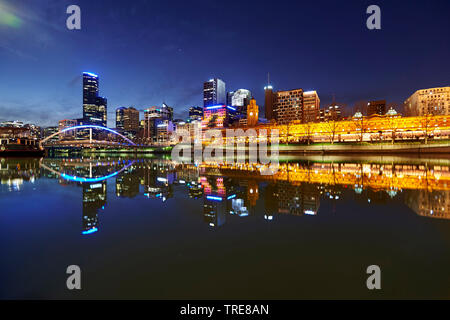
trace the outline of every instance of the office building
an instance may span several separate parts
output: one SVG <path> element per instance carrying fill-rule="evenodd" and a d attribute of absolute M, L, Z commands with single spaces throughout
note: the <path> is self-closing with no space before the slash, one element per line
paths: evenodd
<path fill-rule="evenodd" d="M 293 121 L 297 120 L 302 122 L 303 116 L 303 89 L 293 89 L 295 90 L 281 91 L 275 92 L 276 100 L 274 105 L 274 109 L 276 114 L 276 119 L 278 124 L 288 124 Z"/>
<path fill-rule="evenodd" d="M 201 120 L 203 116 L 203 108 L 198 106 L 194 106 L 189 108 L 189 118 L 192 120 Z"/>
<path fill-rule="evenodd" d="M 438 115 L 450 115 L 450 86 L 443 87 L 424 89 L 418 90 L 408 98 L 404 101 L 404 111 L 407 116 L 422 116 L 427 114 Z"/>
<path fill-rule="evenodd" d="M 203 91 L 204 99 L 204 107 L 222 104 L 226 104 L 227 100 L 225 86 L 225 82 L 218 78 L 214 78 L 204 83 Z"/>
<path fill-rule="evenodd" d="M 314 122 L 318 122 L 319 118 L 320 100 L 316 91 L 305 91 L 307 92 L 303 92 L 303 108 L 302 117 L 303 115 L 302 121 L 303 123 Z"/>
<path fill-rule="evenodd" d="M 273 91 L 273 87 L 270 85 L 264 87 L 265 95 L 265 103 L 264 108 L 265 106 L 265 118 L 269 121 L 274 119 L 275 120 L 276 119 L 276 115 L 274 112 L 274 104 L 276 100 L 276 97 Z"/>
<path fill-rule="evenodd" d="M 168 106 L 164 102 L 162 107 L 153 106 L 149 108 L 144 111 L 144 139 L 149 143 L 157 142 L 157 126 L 159 123 L 159 121 L 168 120 L 172 123 L 173 117 L 173 108 Z"/>
<path fill-rule="evenodd" d="M 126 132 L 135 133 L 139 132 L 139 125 L 140 127 L 139 118 L 139 111 L 132 107 L 127 108 L 125 107 L 120 107 L 116 109 L 116 128 L 121 131 Z"/>
<path fill-rule="evenodd" d="M 88 72 L 83 72 L 83 117 L 82 124 L 87 125 L 97 125 L 106 127 L 107 123 L 107 99 L 98 95 L 99 91 L 99 82 L 98 75 Z"/>
<path fill-rule="evenodd" d="M 380 115 L 384 115 L 386 112 L 386 100 L 379 100 L 375 101 L 370 101 L 367 106 L 367 115 L 369 116 L 377 114 Z"/>

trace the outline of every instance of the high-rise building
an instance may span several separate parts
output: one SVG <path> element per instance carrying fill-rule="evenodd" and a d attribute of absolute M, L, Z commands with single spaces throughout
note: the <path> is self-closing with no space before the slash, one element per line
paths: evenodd
<path fill-rule="evenodd" d="M 123 131 L 133 133 L 137 133 L 139 130 L 139 111 L 136 109 L 132 107 L 127 108 L 125 107 L 120 107 L 116 109 L 116 128 Z"/>
<path fill-rule="evenodd" d="M 335 121 L 341 120 L 342 116 L 341 107 L 333 102 L 329 107 L 324 109 L 320 109 L 319 114 L 319 118 L 320 122 Z"/>
<path fill-rule="evenodd" d="M 247 107 L 250 103 L 252 96 L 250 91 L 246 89 L 239 89 L 235 91 L 234 91 L 231 97 L 231 102 L 231 106 L 236 109 L 236 120 L 246 118 L 247 114 Z"/>
<path fill-rule="evenodd" d="M 256 126 L 258 123 L 259 111 L 259 107 L 260 106 L 256 105 L 256 100 L 251 98 L 250 103 L 247 107 L 247 126 L 251 126 L 249 127 Z"/>
<path fill-rule="evenodd" d="M 225 82 L 218 78 L 214 78 L 204 83 L 203 91 L 204 99 L 204 107 L 216 105 L 221 105 L 226 104 L 227 100 L 226 92 L 225 87 Z"/>
<path fill-rule="evenodd" d="M 373 114 L 384 115 L 386 112 L 386 100 L 379 100 L 375 101 L 370 101 L 367 106 L 367 112 L 368 116 L 375 115 Z"/>
<path fill-rule="evenodd" d="M 274 104 L 276 96 L 274 94 L 273 89 L 274 88 L 270 85 L 264 87 L 265 95 L 265 103 L 264 108 L 265 106 L 265 118 L 268 120 L 276 119 L 276 115 L 274 113 Z"/>
<path fill-rule="evenodd" d="M 408 98 L 404 101 L 404 111 L 407 116 L 420 116 L 428 114 L 437 115 L 450 115 L 450 86 L 443 87 L 424 89 L 418 90 Z"/>
<path fill-rule="evenodd" d="M 189 108 L 189 118 L 192 120 L 201 120 L 203 116 L 203 108 L 198 106 L 194 106 Z"/>
<path fill-rule="evenodd" d="M 83 118 L 82 123 L 86 125 L 87 124 L 97 125 L 106 127 L 107 123 L 107 99 L 102 97 L 98 97 L 99 89 L 99 82 L 98 75 L 88 72 L 83 72 Z"/>
<path fill-rule="evenodd" d="M 274 109 L 276 116 L 277 123 L 282 124 L 287 124 L 295 120 L 303 121 L 303 89 L 293 89 L 295 90 L 281 91 L 275 92 L 276 100 L 274 104 Z"/>
<path fill-rule="evenodd" d="M 303 116 L 302 121 L 303 123 L 314 122 L 318 122 L 319 118 L 320 100 L 316 91 L 305 91 L 307 92 L 303 92 Z"/>

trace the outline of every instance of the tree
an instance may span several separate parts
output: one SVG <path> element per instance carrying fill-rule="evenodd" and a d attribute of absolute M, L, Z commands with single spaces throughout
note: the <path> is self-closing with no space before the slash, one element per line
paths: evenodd
<path fill-rule="evenodd" d="M 327 131 L 327 134 L 330 140 L 330 144 L 334 144 L 334 142 L 338 126 L 337 121 L 333 120 L 332 120 L 325 122 L 325 127 Z"/>
<path fill-rule="evenodd" d="M 421 123 L 422 130 L 424 134 L 425 138 L 425 144 L 429 143 L 428 142 L 428 140 L 429 134 L 433 132 L 432 122 L 434 118 L 434 116 L 430 114 L 425 114 L 427 115 L 422 116 Z"/>

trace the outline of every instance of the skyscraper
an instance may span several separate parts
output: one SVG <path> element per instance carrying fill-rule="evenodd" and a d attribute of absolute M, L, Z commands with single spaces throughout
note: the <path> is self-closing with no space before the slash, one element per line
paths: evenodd
<path fill-rule="evenodd" d="M 214 78 L 204 83 L 203 91 L 204 97 L 204 107 L 216 105 L 226 104 L 227 100 L 225 87 L 225 82 L 218 78 Z"/>
<path fill-rule="evenodd" d="M 265 118 L 268 120 L 276 119 L 276 115 L 274 111 L 274 107 L 275 97 L 273 90 L 273 87 L 270 85 L 266 85 L 268 86 L 264 87 L 265 93 Z"/>
<path fill-rule="evenodd" d="M 98 97 L 99 89 L 99 84 L 98 75 L 88 72 L 83 72 L 83 118 L 82 123 L 86 125 L 87 124 L 97 125 L 106 127 L 107 123 L 107 99 L 102 97 Z"/>

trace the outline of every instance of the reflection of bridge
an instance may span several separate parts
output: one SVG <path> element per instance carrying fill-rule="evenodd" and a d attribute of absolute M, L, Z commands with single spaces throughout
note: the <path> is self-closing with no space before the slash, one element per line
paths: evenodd
<path fill-rule="evenodd" d="M 47 137 L 40 142 L 40 147 L 46 146 L 57 147 L 61 146 L 76 147 L 85 147 L 108 146 L 136 146 L 136 144 L 128 138 L 116 131 L 109 128 L 96 125 L 80 125 L 63 129 Z M 89 129 L 89 139 L 79 140 L 78 139 L 72 140 L 62 140 L 50 143 L 47 143 L 53 138 L 59 135 L 65 134 L 70 131 L 84 130 Z M 92 133 L 93 129 L 96 130 L 106 131 L 122 138 L 127 143 L 122 143 L 114 141 L 102 140 L 93 140 Z"/>

